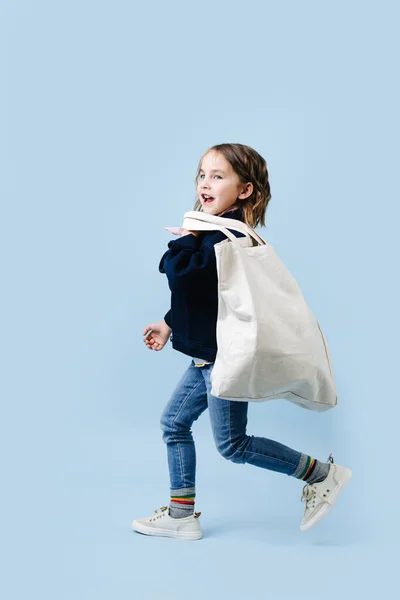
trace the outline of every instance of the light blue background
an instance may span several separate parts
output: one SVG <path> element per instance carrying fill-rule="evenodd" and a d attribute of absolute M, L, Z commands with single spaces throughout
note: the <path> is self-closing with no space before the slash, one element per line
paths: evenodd
<path fill-rule="evenodd" d="M 148 5 L 120 0 L 52 2 L 1 2 L 0 35 L 1 87 L 1 323 L 2 575 L 3 597 L 72 600 L 273 597 L 280 598 L 351 597 L 385 590 L 395 576 L 394 552 L 398 549 L 398 305 L 398 166 L 399 162 L 398 7 L 397 2 L 156 2 Z M 353 480 L 327 519 L 308 533 L 300 533 L 302 482 L 275 473 L 224 460 L 215 449 L 206 411 L 194 427 L 198 461 L 196 509 L 202 512 L 203 541 L 192 543 L 132 533 L 132 518 L 147 516 L 170 499 L 167 461 L 158 421 L 162 410 L 191 359 L 167 346 L 162 352 L 149 352 L 141 340 L 145 325 L 163 318 L 171 297 L 165 276 L 158 272 L 159 261 L 171 236 L 163 227 L 181 225 L 184 212 L 193 209 L 195 169 L 205 148 L 220 142 L 241 142 L 252 146 L 268 160 L 272 197 L 267 213 L 267 229 L 258 228 L 293 273 L 328 340 L 336 376 L 339 406 L 323 416 L 281 401 L 249 405 L 249 433 L 270 437 L 325 461 L 331 451 L 336 462 L 353 468 Z"/>

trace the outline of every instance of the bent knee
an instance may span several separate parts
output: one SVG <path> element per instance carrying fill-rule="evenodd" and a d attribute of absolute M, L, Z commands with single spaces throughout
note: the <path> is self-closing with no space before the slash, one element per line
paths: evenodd
<path fill-rule="evenodd" d="M 228 441 L 226 441 L 217 443 L 217 449 L 220 454 L 226 459 L 232 462 L 237 463 L 244 463 L 245 459 L 243 449 L 239 446 L 233 445 Z"/>
<path fill-rule="evenodd" d="M 179 425 L 174 420 L 171 415 L 167 415 L 169 414 L 165 412 L 161 416 L 159 425 L 162 432 L 162 437 L 164 441 L 165 441 L 179 429 Z"/>
<path fill-rule="evenodd" d="M 192 439 L 191 429 L 189 425 L 182 423 L 171 415 L 167 413 L 163 413 L 160 419 L 160 426 L 162 433 L 162 437 L 163 441 L 167 443 L 172 442 L 184 442 Z"/>
<path fill-rule="evenodd" d="M 171 420 L 168 416 L 166 412 L 163 412 L 160 418 L 160 420 L 159 424 L 162 431 L 164 432 L 170 428 L 171 426 Z"/>

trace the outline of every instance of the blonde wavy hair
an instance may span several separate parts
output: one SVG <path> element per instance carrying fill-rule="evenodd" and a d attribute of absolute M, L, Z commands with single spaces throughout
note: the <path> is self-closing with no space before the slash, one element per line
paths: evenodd
<path fill-rule="evenodd" d="M 199 160 L 195 181 L 196 190 L 198 183 L 202 160 L 211 151 L 215 151 L 223 155 L 230 164 L 242 184 L 249 182 L 253 183 L 253 191 L 251 195 L 244 200 L 237 200 L 232 207 L 238 207 L 242 209 L 244 221 L 253 229 L 259 225 L 266 227 L 265 220 L 265 215 L 268 204 L 271 198 L 270 186 L 266 161 L 256 150 L 249 146 L 236 143 L 224 143 L 209 147 Z M 196 192 L 195 202 L 193 210 L 198 211 L 202 211 L 202 205 Z"/>

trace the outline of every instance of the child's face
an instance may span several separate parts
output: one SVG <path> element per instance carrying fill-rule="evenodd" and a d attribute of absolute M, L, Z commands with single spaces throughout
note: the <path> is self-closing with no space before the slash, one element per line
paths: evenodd
<path fill-rule="evenodd" d="M 234 204 L 238 198 L 243 199 L 251 194 L 251 190 L 248 190 L 248 186 L 253 184 L 241 184 L 238 175 L 233 171 L 232 167 L 222 154 L 210 150 L 202 160 L 198 181 L 197 190 L 198 195 L 205 213 L 216 215 L 224 211 Z M 210 202 L 205 201 L 204 194 L 211 196 L 215 199 Z"/>

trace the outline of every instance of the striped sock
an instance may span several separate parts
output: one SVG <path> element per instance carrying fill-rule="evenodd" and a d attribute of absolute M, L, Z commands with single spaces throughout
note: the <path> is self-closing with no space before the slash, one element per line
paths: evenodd
<path fill-rule="evenodd" d="M 195 487 L 190 488 L 174 489 L 170 489 L 171 496 L 169 510 L 169 515 L 173 518 L 182 518 L 190 516 L 194 513 L 195 495 Z"/>
<path fill-rule="evenodd" d="M 327 476 L 329 472 L 330 467 L 330 463 L 324 463 L 319 461 L 308 455 L 301 453 L 301 457 L 298 466 L 293 474 L 293 476 L 304 481 L 309 484 L 316 483 L 323 481 Z"/>

